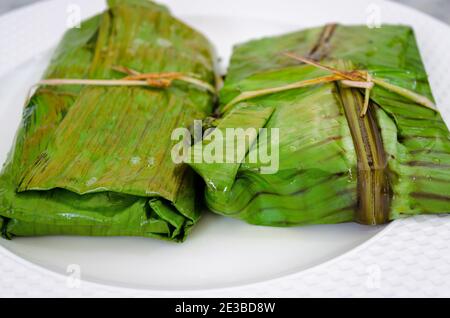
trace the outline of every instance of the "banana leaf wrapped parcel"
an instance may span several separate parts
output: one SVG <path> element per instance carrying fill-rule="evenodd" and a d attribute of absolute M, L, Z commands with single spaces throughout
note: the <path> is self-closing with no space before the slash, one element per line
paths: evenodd
<path fill-rule="evenodd" d="M 138 0 L 110 0 L 108 11 L 82 22 L 81 27 L 69 30 L 58 47 L 42 81 L 24 109 L 22 121 L 12 150 L 0 176 L 0 219 L 3 237 L 45 235 L 140 236 L 182 241 L 199 218 L 200 214 L 196 196 L 196 182 L 192 171 L 172 161 L 170 151 L 172 145 L 171 132 L 177 127 L 189 126 L 193 120 L 207 117 L 213 110 L 214 94 L 208 90 L 215 83 L 213 50 L 208 40 L 196 31 L 171 16 L 167 9 L 150 1 Z"/>
<path fill-rule="evenodd" d="M 278 226 L 336 223 L 353 221 L 373 225 L 412 215 L 450 213 L 450 134 L 440 114 L 434 107 L 432 94 L 413 31 L 407 26 L 385 25 L 377 29 L 370 29 L 365 26 L 329 25 L 284 35 L 251 41 L 235 47 L 224 86 L 220 93 L 219 115 L 201 145 L 209 149 L 217 136 L 223 136 L 223 147 L 216 148 L 221 152 L 232 151 L 235 161 L 221 160 L 191 160 L 190 165 L 203 177 L 207 185 L 205 196 L 208 207 L 215 212 L 259 225 Z M 232 128 L 256 129 L 258 134 L 226 134 Z M 278 164 L 267 170 L 269 162 L 261 159 L 260 153 L 268 155 Z M 236 155 L 239 140 L 243 142 L 244 156 Z"/>

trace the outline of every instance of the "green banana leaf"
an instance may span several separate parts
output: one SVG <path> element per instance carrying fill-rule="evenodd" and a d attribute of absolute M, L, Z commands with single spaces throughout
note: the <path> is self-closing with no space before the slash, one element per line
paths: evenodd
<path fill-rule="evenodd" d="M 450 134 L 440 114 L 396 93 L 376 85 L 371 92 L 369 110 L 366 116 L 360 118 L 359 113 L 363 106 L 364 92 L 357 88 L 344 87 L 337 82 L 326 83 L 268 94 L 232 103 L 241 94 L 263 89 L 275 88 L 302 81 L 330 75 L 329 71 L 289 58 L 286 52 L 309 58 L 343 71 L 366 70 L 373 76 L 431 99 L 433 98 L 412 28 L 405 26 L 385 25 L 377 29 L 370 29 L 365 26 L 330 26 L 251 41 L 235 47 L 225 84 L 220 93 L 219 117 L 215 121 L 216 129 L 223 132 L 230 128 L 278 128 L 279 137 L 274 143 L 265 141 L 271 129 L 249 140 L 245 155 L 237 158 L 236 162 L 190 161 L 190 165 L 200 174 L 207 184 L 205 195 L 207 205 L 212 211 L 257 225 L 280 226 L 335 223 L 355 221 L 365 224 L 380 224 L 395 219 L 417 214 L 450 213 Z M 268 163 L 262 160 L 249 160 L 258 148 L 268 154 L 279 155 L 278 169 L 272 173 L 261 173 Z M 202 142 L 203 147 L 211 143 L 209 139 Z M 225 140 L 236 138 L 225 135 Z M 248 116 L 244 124 L 241 118 Z"/>
<path fill-rule="evenodd" d="M 189 126 L 193 120 L 206 118 L 213 111 L 214 95 L 203 89 L 175 80 L 169 88 L 117 86 L 111 87 L 75 85 L 63 86 L 40 86 L 24 109 L 22 122 L 16 137 L 16 141 L 0 176 L 0 217 L 3 237 L 45 235 L 136 236 L 152 237 L 182 242 L 201 215 L 196 193 L 197 181 L 192 171 L 186 166 L 173 163 L 170 151 L 172 146 L 171 133 L 175 128 Z M 82 23 L 81 28 L 68 31 L 57 49 L 44 77 L 48 79 L 119 79 L 125 76 L 116 70 L 116 66 L 144 73 L 179 72 L 185 74 L 195 74 L 199 80 L 214 85 L 215 80 L 213 51 L 207 39 L 193 29 L 171 16 L 167 9 L 150 1 L 139 0 L 109 1 L 109 10 Z"/>

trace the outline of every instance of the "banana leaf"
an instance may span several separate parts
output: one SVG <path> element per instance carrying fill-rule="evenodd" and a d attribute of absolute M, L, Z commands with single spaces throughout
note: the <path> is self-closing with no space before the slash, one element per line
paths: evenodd
<path fill-rule="evenodd" d="M 214 97 L 210 92 L 181 81 L 174 81 L 169 87 L 163 88 L 120 86 L 92 86 L 86 85 L 40 86 L 25 107 L 21 124 L 12 150 L 0 176 L 0 220 L 3 237 L 45 235 L 140 236 L 182 241 L 200 217 L 195 175 L 186 166 L 174 164 L 169 153 L 172 145 L 171 132 L 178 127 L 188 127 L 193 120 L 204 118 L 212 112 Z M 150 1 L 110 1 L 108 10 L 83 22 L 81 27 L 69 30 L 61 41 L 45 74 L 45 79 L 122 79 L 124 75 L 117 68 L 146 73 L 178 72 L 184 74 L 195 74 L 198 80 L 214 85 L 215 80 L 213 51 L 208 40 L 196 31 L 173 17 L 167 9 Z"/>
<path fill-rule="evenodd" d="M 303 63 L 290 57 L 288 53 L 307 58 L 322 66 L 349 72 L 364 70 L 374 77 L 432 101 L 433 97 L 413 31 L 409 26 L 385 25 L 377 29 L 370 29 L 365 26 L 328 25 L 289 34 L 250 41 L 235 47 L 224 86 L 220 93 L 220 108 L 212 130 L 222 132 L 225 144 L 237 136 L 226 135 L 227 129 L 252 127 L 256 129 L 269 128 L 248 140 L 244 156 L 236 157 L 234 163 L 226 161 L 193 161 L 189 163 L 206 181 L 205 199 L 209 208 L 216 213 L 240 219 L 252 224 L 272 226 L 291 226 L 309 224 L 329 224 L 354 221 L 364 224 L 375 225 L 411 215 L 445 213 L 450 213 L 450 134 L 440 114 L 399 93 L 378 85 L 371 90 L 367 115 L 359 116 L 364 107 L 365 89 L 344 86 L 341 81 L 327 82 L 293 89 L 271 90 L 331 75 L 330 70 L 310 63 Z M 270 173 L 261 171 L 269 164 L 263 160 L 251 160 L 251 156 L 259 151 L 279 157 L 278 168 Z M 278 129 L 279 137 L 273 142 L 267 142 L 273 128 Z M 209 146 L 215 138 L 202 140 L 202 146 Z M 251 94 L 262 90 L 273 92 L 262 95 Z M 230 151 L 230 146 L 224 146 L 220 151 Z"/>

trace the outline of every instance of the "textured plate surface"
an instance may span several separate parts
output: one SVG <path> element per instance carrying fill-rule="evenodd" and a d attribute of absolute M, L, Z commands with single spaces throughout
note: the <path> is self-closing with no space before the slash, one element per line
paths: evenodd
<path fill-rule="evenodd" d="M 385 228 L 369 228 L 351 224 L 284 229 L 254 227 L 208 214 L 185 244 L 177 245 L 152 240 L 123 238 L 31 238 L 1 241 L 0 256 L 0 295 L 109 296 L 119 295 L 176 296 L 297 296 L 308 295 L 347 296 L 450 295 L 450 221 L 448 217 L 420 217 L 396 222 Z M 345 23 L 401 23 L 414 25 L 439 108 L 449 124 L 448 88 L 450 84 L 449 31 L 447 26 L 413 10 L 391 3 L 380 1 L 304 1 L 282 0 L 275 1 L 231 0 L 219 5 L 207 0 L 171 0 L 166 2 L 177 16 L 206 33 L 215 44 L 224 62 L 228 60 L 232 44 L 259 36 L 277 34 L 334 21 Z M 57 0 L 34 5 L 0 18 L 0 76 L 4 84 L 0 89 L 0 161 L 4 160 L 19 120 L 22 103 L 28 88 L 39 78 L 58 39 L 79 11 L 84 18 L 104 8 L 103 1 L 73 0 Z M 79 284 L 77 278 L 81 275 L 83 281 Z"/>

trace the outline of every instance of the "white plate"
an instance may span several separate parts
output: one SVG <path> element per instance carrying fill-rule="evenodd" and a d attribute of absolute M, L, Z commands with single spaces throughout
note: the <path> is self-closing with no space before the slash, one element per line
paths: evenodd
<path fill-rule="evenodd" d="M 0 262 L 13 259 L 16 264 L 52 277 L 48 270 L 65 275 L 68 268 L 81 268 L 82 279 L 108 285 L 143 289 L 151 292 L 172 291 L 200 291 L 229 287 L 239 288 L 243 285 L 284 280 L 288 282 L 305 270 L 317 266 L 344 254 L 365 242 L 364 246 L 374 244 L 390 231 L 383 227 L 374 228 L 350 224 L 302 227 L 285 229 L 250 226 L 241 222 L 207 214 L 184 244 L 173 244 L 150 239 L 132 238 L 49 237 L 39 238 L 17 238 L 12 241 L 0 241 Z M 225 69 L 233 44 L 257 37 L 287 32 L 335 21 L 343 23 L 363 23 L 379 20 L 384 23 L 401 23 L 414 25 L 438 104 L 448 123 L 449 105 L 442 102 L 449 99 L 446 87 L 450 87 L 449 28 L 427 16 L 396 4 L 382 1 L 342 1 L 245 0 L 221 2 L 208 0 L 167 0 L 162 2 L 168 4 L 175 15 L 203 32 L 212 40 L 224 62 L 221 68 Z M 2 84 L 0 88 L 0 159 L 3 163 L 9 149 L 19 122 L 22 107 L 28 88 L 39 79 L 48 62 L 52 50 L 67 27 L 68 20 L 79 7 L 84 18 L 104 9 L 103 0 L 59 0 L 39 3 L 0 18 L 0 79 Z M 386 228 L 395 228 L 396 223 Z M 15 268 L 8 269 L 15 274 Z M 18 279 L 28 279 L 22 275 Z"/>

